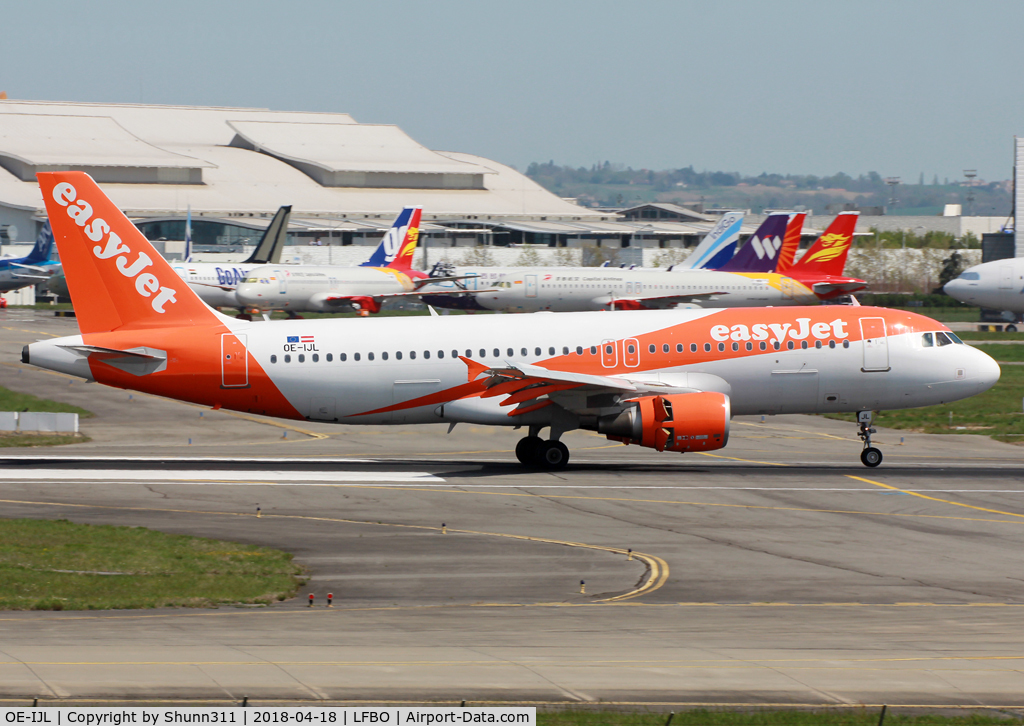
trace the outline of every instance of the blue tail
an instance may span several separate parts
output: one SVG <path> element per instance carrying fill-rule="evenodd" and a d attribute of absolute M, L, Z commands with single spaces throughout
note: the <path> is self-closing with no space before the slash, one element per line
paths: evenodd
<path fill-rule="evenodd" d="M 674 266 L 674 269 L 717 269 L 731 259 L 735 252 L 744 217 L 743 213 L 731 212 L 724 215 L 684 262 Z"/>
<path fill-rule="evenodd" d="M 418 240 L 419 228 L 419 207 L 404 207 L 369 259 L 359 266 L 382 267 L 390 267 L 403 270 L 411 265 L 413 253 Z"/>
<path fill-rule="evenodd" d="M 782 245 L 790 215 L 786 213 L 770 215 L 729 262 L 718 269 L 722 271 L 733 272 L 774 272 L 779 259 L 779 251 Z"/>
<path fill-rule="evenodd" d="M 34 246 L 29 254 L 20 261 L 27 264 L 49 261 L 54 242 L 54 237 L 50 225 L 48 219 L 43 225 L 38 235 Z"/>

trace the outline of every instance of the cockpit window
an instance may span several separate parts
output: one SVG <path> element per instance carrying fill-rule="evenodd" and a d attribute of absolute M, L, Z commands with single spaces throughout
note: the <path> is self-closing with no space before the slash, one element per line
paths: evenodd
<path fill-rule="evenodd" d="M 980 280 L 980 274 L 976 272 L 963 272 L 959 277 L 959 279 L 966 280 Z"/>
<path fill-rule="evenodd" d="M 953 342 L 957 344 L 964 345 L 965 343 L 957 336 L 951 332 L 946 332 L 945 335 L 950 338 Z"/>
<path fill-rule="evenodd" d="M 924 333 L 922 336 L 922 343 L 923 347 L 934 347 L 933 333 Z"/>
<path fill-rule="evenodd" d="M 253 276 L 249 277 L 248 277 L 243 280 L 247 283 L 258 283 L 259 281 L 259 277 Z"/>
<path fill-rule="evenodd" d="M 935 333 L 935 335 L 938 346 L 942 347 L 948 345 L 953 344 L 953 341 L 948 337 L 946 333 L 942 332 Z"/>

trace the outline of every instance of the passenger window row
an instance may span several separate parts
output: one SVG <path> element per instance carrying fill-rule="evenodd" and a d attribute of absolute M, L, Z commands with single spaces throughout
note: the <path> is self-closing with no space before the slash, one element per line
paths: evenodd
<path fill-rule="evenodd" d="M 939 346 L 963 342 L 954 335 L 939 332 L 934 334 Z M 598 346 L 576 346 L 573 352 L 578 356 L 598 354 Z M 932 333 L 924 333 L 922 341 L 924 346 L 930 348 L 933 344 Z M 498 358 L 502 357 L 502 349 L 494 348 L 490 350 L 491 357 Z M 475 351 L 480 359 L 487 358 L 489 351 L 482 348 Z M 760 341 L 757 348 L 761 351 L 767 351 L 769 347 L 768 341 Z M 506 348 L 504 357 L 511 358 L 516 356 L 514 348 Z M 683 353 L 686 347 L 683 343 L 677 343 L 674 348 L 676 353 Z M 672 348 L 669 344 L 662 344 L 660 352 L 668 354 Z M 744 344 L 745 351 L 754 351 L 754 343 L 749 341 Z M 770 344 L 775 351 L 782 350 L 782 345 L 776 340 Z M 792 350 L 796 348 L 795 342 L 791 340 L 786 342 L 786 350 Z M 704 343 L 703 347 L 704 353 L 713 351 L 712 343 Z M 614 346 L 606 345 L 605 355 L 614 355 Z M 438 350 L 435 355 L 439 359 L 443 359 L 447 356 L 445 350 Z M 347 353 L 340 353 L 337 358 L 341 362 L 345 362 L 349 359 Z M 691 353 L 698 353 L 698 344 L 692 343 L 688 347 Z M 422 351 L 422 359 L 430 359 L 434 354 L 430 351 Z M 657 353 L 658 347 L 654 344 L 650 344 L 647 351 L 652 354 Z M 467 358 L 474 358 L 474 350 L 466 349 L 463 354 Z M 731 345 L 731 351 L 739 351 L 741 343 L 734 341 Z M 307 362 L 305 354 L 297 354 L 296 359 L 299 363 Z M 550 345 L 547 349 L 547 355 L 556 355 L 556 347 Z M 830 349 L 834 349 L 838 346 L 835 340 L 829 340 L 826 345 Z M 544 355 L 542 347 L 534 347 L 534 356 Z M 818 349 L 825 347 L 821 340 L 815 340 L 813 348 Z M 726 343 L 717 343 L 718 352 L 726 352 Z M 525 357 L 529 356 L 529 349 L 520 347 L 520 356 Z M 403 360 L 403 351 L 395 351 L 394 356 L 395 360 Z M 629 344 L 627 350 L 630 355 L 637 353 L 634 344 Z M 411 360 L 417 359 L 418 351 L 410 351 L 407 357 Z M 810 347 L 808 341 L 800 341 L 800 349 L 806 350 Z M 292 356 L 286 353 L 283 357 L 283 363 L 292 363 Z M 311 362 L 319 362 L 320 354 L 314 353 L 310 356 Z M 366 355 L 366 360 L 375 361 L 375 353 L 369 351 Z M 352 353 L 352 360 L 357 362 L 362 360 L 360 353 Z M 561 349 L 562 355 L 570 355 L 570 348 L 564 345 Z M 381 360 L 390 360 L 390 352 L 381 352 Z M 270 355 L 270 364 L 278 363 L 278 355 Z M 452 358 L 457 358 L 461 353 L 457 350 L 451 350 L 450 354 Z M 329 352 L 325 357 L 326 362 L 333 362 L 334 356 Z M 845 349 L 850 348 L 850 341 L 844 340 L 841 345 Z"/>

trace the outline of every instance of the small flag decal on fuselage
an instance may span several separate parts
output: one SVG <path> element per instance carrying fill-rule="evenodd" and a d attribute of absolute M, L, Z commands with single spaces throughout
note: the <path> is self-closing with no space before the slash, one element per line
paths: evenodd
<path fill-rule="evenodd" d="M 315 344 L 315 336 L 309 335 L 304 336 L 286 336 L 286 342 L 283 347 L 284 352 L 318 352 L 318 348 Z"/>

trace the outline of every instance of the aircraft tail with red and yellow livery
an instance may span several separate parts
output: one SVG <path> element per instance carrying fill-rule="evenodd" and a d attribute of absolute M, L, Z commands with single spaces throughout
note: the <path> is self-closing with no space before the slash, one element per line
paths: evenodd
<path fill-rule="evenodd" d="M 387 268 L 401 272 L 407 272 L 412 270 L 412 263 L 419 236 L 419 229 L 422 211 L 422 207 L 405 207 L 398 216 L 392 226 L 384 236 L 371 258 L 360 266 Z"/>
<path fill-rule="evenodd" d="M 842 212 L 799 260 L 788 269 L 785 274 L 811 288 L 819 299 L 827 300 L 867 288 L 867 282 L 856 278 L 844 277 L 844 270 L 859 214 L 858 212 Z"/>

